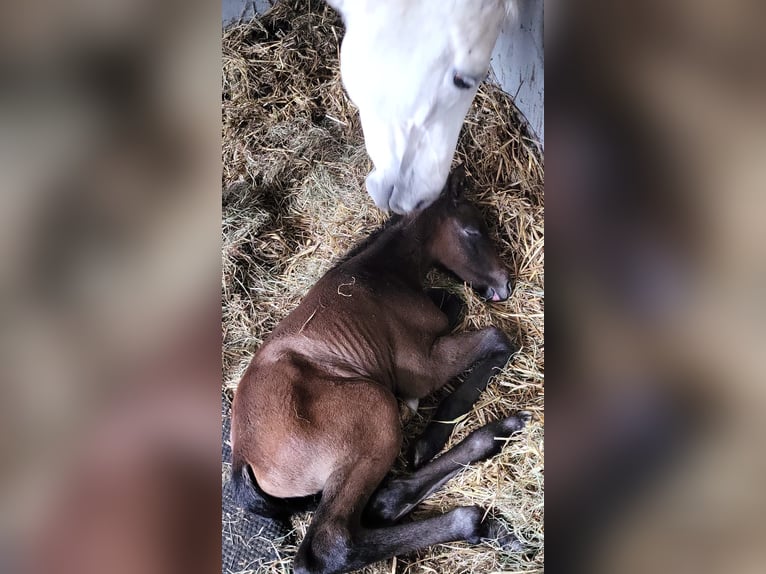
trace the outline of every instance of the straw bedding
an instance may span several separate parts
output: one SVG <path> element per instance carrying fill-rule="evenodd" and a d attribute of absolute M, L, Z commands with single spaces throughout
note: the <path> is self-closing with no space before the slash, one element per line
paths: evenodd
<path fill-rule="evenodd" d="M 353 245 L 386 220 L 364 190 L 364 177 L 372 167 L 365 152 L 357 112 L 344 94 L 339 76 L 338 51 L 344 28 L 336 13 L 317 0 L 295 0 L 276 4 L 269 13 L 247 23 L 228 28 L 223 35 L 223 102 L 222 349 L 224 394 L 230 396 L 250 358 L 277 323 L 294 308 L 311 285 Z M 482 85 L 462 131 L 455 161 L 464 163 L 471 188 L 468 194 L 480 207 L 516 280 L 513 296 L 507 302 L 487 306 L 470 289 L 434 272 L 429 280 L 460 294 L 467 304 L 462 330 L 495 325 L 506 331 L 521 349 L 508 366 L 494 378 L 473 411 L 455 428 L 451 445 L 479 426 L 520 409 L 532 410 L 535 418 L 522 436 L 508 442 L 500 455 L 466 469 L 418 507 L 415 518 L 441 512 L 460 505 L 479 504 L 507 523 L 528 547 L 527 553 L 510 553 L 487 544 L 475 546 L 459 543 L 435 546 L 415 554 L 382 562 L 362 570 L 368 573 L 542 572 L 543 568 L 543 385 L 544 377 L 543 164 L 536 144 L 525 136 L 510 98 L 492 83 Z M 293 518 L 294 532 L 276 543 L 278 558 L 256 568 L 261 573 L 287 572 L 296 547 L 305 532 L 310 514 Z M 405 434 L 411 438 L 427 421 L 440 396 L 422 403 L 418 414 L 405 421 Z M 403 459 L 394 472 L 403 472 Z"/>

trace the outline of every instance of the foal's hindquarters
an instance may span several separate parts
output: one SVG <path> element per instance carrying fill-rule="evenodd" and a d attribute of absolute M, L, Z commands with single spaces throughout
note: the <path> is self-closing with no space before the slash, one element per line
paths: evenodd
<path fill-rule="evenodd" d="M 393 465 L 401 447 L 401 429 L 397 401 L 393 394 L 377 382 L 328 376 L 289 354 L 278 359 L 278 364 L 253 364 L 242 382 L 253 382 L 262 373 L 268 375 L 254 384 L 243 384 L 239 400 L 247 401 L 249 389 L 258 389 L 261 407 L 249 417 L 247 426 L 235 427 L 238 443 L 248 447 L 237 455 L 249 459 L 259 487 L 273 497 L 286 498 L 308 496 L 321 491 L 321 499 L 294 562 L 295 573 L 327 574 L 350 571 L 380 560 L 440 543 L 462 540 L 476 543 L 485 538 L 512 545 L 516 540 L 479 507 L 460 507 L 440 516 L 405 524 L 393 524 L 468 464 L 498 453 L 503 443 L 497 440 L 522 429 L 529 418 L 528 413 L 520 413 L 476 430 L 460 443 L 408 477 L 394 480 L 378 488 Z M 232 472 L 238 472 L 239 462 L 235 460 Z"/>
<path fill-rule="evenodd" d="M 391 392 L 369 380 L 331 376 L 293 355 L 286 355 L 274 361 L 259 361 L 248 370 L 235 397 L 234 409 L 237 414 L 238 403 L 247 404 L 256 395 L 258 407 L 245 418 L 234 415 L 233 438 L 238 447 L 236 456 L 249 463 L 260 487 L 271 496 L 281 498 L 310 496 L 321 491 L 323 499 L 328 496 L 328 486 L 336 482 L 344 472 L 354 471 L 356 477 L 364 467 L 381 474 L 371 487 L 377 485 L 394 462 L 401 446 L 401 433 L 397 401 Z M 363 480 L 369 481 L 373 478 L 367 474 Z"/>

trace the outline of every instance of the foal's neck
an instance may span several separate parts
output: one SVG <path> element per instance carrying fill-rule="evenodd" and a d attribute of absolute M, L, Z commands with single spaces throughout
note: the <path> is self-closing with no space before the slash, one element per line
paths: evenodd
<path fill-rule="evenodd" d="M 422 217 L 416 216 L 405 216 L 403 219 L 382 232 L 369 247 L 359 254 L 360 262 L 378 272 L 383 272 L 396 275 L 406 280 L 422 284 L 428 271 L 435 263 L 429 252 L 428 246 L 431 233 L 429 222 Z"/>

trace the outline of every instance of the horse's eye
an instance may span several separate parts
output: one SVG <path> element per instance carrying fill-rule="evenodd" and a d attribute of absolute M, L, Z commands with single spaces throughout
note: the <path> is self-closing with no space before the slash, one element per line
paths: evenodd
<path fill-rule="evenodd" d="M 477 228 L 471 227 L 466 227 L 462 229 L 463 234 L 470 237 L 476 237 L 481 235 L 481 231 Z"/>
<path fill-rule="evenodd" d="M 460 89 L 464 89 L 465 90 L 474 87 L 474 84 L 471 78 L 461 76 L 456 72 L 453 77 L 453 82 L 456 87 Z"/>

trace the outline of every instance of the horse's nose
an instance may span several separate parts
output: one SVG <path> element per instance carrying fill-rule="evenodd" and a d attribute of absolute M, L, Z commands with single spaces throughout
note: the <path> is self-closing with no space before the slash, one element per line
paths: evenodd
<path fill-rule="evenodd" d="M 408 188 L 399 187 L 395 187 L 389 199 L 389 209 L 400 214 L 406 214 L 423 210 L 430 206 L 438 197 L 438 194 L 428 193 L 423 190 L 417 193 Z"/>
<path fill-rule="evenodd" d="M 368 193 L 378 208 L 384 211 L 390 210 L 389 203 L 394 190 L 394 186 L 388 183 L 378 170 L 373 169 L 366 178 L 366 186 Z"/>
<path fill-rule="evenodd" d="M 423 199 L 414 203 L 406 201 L 402 202 L 395 200 L 390 200 L 389 206 L 391 210 L 402 215 L 414 212 L 420 211 L 430 206 L 433 200 Z"/>
<path fill-rule="evenodd" d="M 417 209 L 417 205 L 419 202 L 415 201 L 406 194 L 402 193 L 400 189 L 395 186 L 389 199 L 389 209 L 394 212 L 403 215 L 411 212 Z"/>

